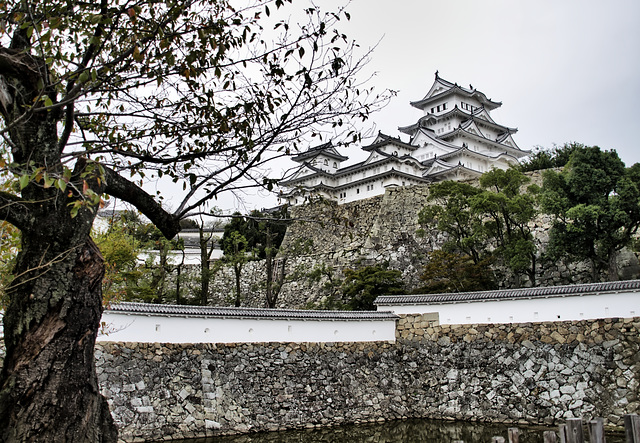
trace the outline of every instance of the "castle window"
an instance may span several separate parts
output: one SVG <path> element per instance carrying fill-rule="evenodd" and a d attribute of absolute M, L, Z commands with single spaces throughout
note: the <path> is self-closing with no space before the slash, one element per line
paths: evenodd
<path fill-rule="evenodd" d="M 357 194 L 359 194 L 359 188 L 357 188 L 356 191 Z"/>
<path fill-rule="evenodd" d="M 337 164 L 335 161 L 333 164 L 333 168 L 337 168 Z"/>
<path fill-rule="evenodd" d="M 441 109 L 446 110 L 447 109 L 446 104 L 445 102 L 442 106 L 443 108 Z"/>
<path fill-rule="evenodd" d="M 467 103 L 463 102 L 461 102 L 461 106 L 463 110 L 464 109 L 473 112 L 476 108 L 476 107 Z"/>
<path fill-rule="evenodd" d="M 328 166 L 329 163 L 327 159 L 324 160 L 324 165 L 327 166 Z"/>

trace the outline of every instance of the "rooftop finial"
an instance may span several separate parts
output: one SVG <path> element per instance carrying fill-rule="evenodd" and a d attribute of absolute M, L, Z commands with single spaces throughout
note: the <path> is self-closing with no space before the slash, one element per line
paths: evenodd
<path fill-rule="evenodd" d="M 439 77 L 439 72 L 437 69 L 435 72 L 435 78 L 438 79 Z"/>

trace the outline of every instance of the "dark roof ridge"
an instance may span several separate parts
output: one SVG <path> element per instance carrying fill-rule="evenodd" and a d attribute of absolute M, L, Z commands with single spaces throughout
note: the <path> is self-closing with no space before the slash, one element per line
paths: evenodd
<path fill-rule="evenodd" d="M 309 310 L 279 309 L 253 308 L 220 307 L 206 306 L 178 305 L 153 304 L 130 302 L 121 302 L 110 306 L 105 310 L 116 313 L 152 315 L 186 316 L 209 317 L 257 318 L 278 319 L 309 319 L 318 320 L 322 319 L 333 320 L 371 320 L 394 319 L 398 316 L 389 311 L 331 311 Z"/>
<path fill-rule="evenodd" d="M 430 303 L 447 303 L 509 299 L 558 297 L 579 294 L 583 295 L 604 292 L 614 292 L 631 289 L 640 290 L 640 280 L 626 280 L 624 281 L 567 285 L 544 287 L 509 289 L 471 292 L 429 294 L 415 295 L 381 296 L 374 301 L 375 305 Z"/>

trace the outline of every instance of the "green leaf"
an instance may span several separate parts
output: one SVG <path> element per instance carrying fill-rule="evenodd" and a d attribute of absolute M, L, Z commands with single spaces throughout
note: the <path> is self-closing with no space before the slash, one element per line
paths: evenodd
<path fill-rule="evenodd" d="M 20 188 L 21 190 L 25 188 L 29 183 L 30 179 L 29 175 L 23 175 L 19 178 L 19 182 Z"/>
<path fill-rule="evenodd" d="M 56 181 L 56 187 L 62 191 L 65 191 L 67 186 L 67 181 L 66 181 L 62 178 L 61 178 Z"/>
<path fill-rule="evenodd" d="M 44 187 L 45 189 L 49 188 L 54 185 L 55 181 L 55 179 L 51 177 L 50 177 L 46 174 L 45 173 L 44 180 Z"/>

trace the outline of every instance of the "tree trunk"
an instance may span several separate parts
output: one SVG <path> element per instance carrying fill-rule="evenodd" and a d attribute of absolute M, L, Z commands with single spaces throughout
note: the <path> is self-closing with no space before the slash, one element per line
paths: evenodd
<path fill-rule="evenodd" d="M 241 282 L 242 264 L 240 263 L 236 263 L 235 265 L 234 263 L 235 284 L 236 288 L 235 299 L 235 307 L 240 307 L 241 305 Z"/>
<path fill-rule="evenodd" d="M 591 262 L 591 283 L 596 283 L 600 281 L 599 276 L 598 278 L 599 273 L 599 269 L 597 263 L 597 259 L 592 257 L 590 260 Z"/>
<path fill-rule="evenodd" d="M 530 266 L 528 273 L 532 288 L 537 286 L 536 275 L 536 256 L 534 252 L 532 255 L 531 253 L 531 268 Z"/>
<path fill-rule="evenodd" d="M 199 225 L 199 243 L 201 259 L 201 273 L 200 302 L 201 306 L 205 306 L 208 305 L 208 297 L 210 278 L 211 273 L 210 270 L 210 254 L 208 247 L 208 242 L 212 237 L 206 238 L 204 235 L 204 227 Z M 210 249 L 213 250 L 213 244 Z"/>
<path fill-rule="evenodd" d="M 181 295 L 181 276 L 182 264 L 181 264 L 176 267 L 177 274 L 176 279 L 176 304 L 178 305 L 182 304 Z"/>
<path fill-rule="evenodd" d="M 618 263 L 617 259 L 618 255 L 618 251 L 614 250 L 609 253 L 608 268 L 609 281 L 618 281 L 620 278 L 618 270 Z"/>
<path fill-rule="evenodd" d="M 273 272 L 272 268 L 273 262 L 273 253 L 271 247 L 271 237 L 269 225 L 267 225 L 266 232 L 266 244 L 265 248 L 266 258 L 265 264 L 266 268 L 266 286 L 265 290 L 266 294 L 266 300 L 267 308 L 275 308 L 276 301 L 273 295 Z"/>
<path fill-rule="evenodd" d="M 107 401 L 99 392 L 94 359 L 94 346 L 102 311 L 101 281 L 104 274 L 104 262 L 96 246 L 87 236 L 85 240 L 78 248 L 50 254 L 56 247 L 49 242 L 40 242 L 44 245 L 39 248 L 33 246 L 24 248 L 17 266 L 18 276 L 9 289 L 10 301 L 4 317 L 6 353 L 0 381 L 0 442 L 44 441 L 59 442 L 117 442 L 117 429 L 109 411 Z"/>

